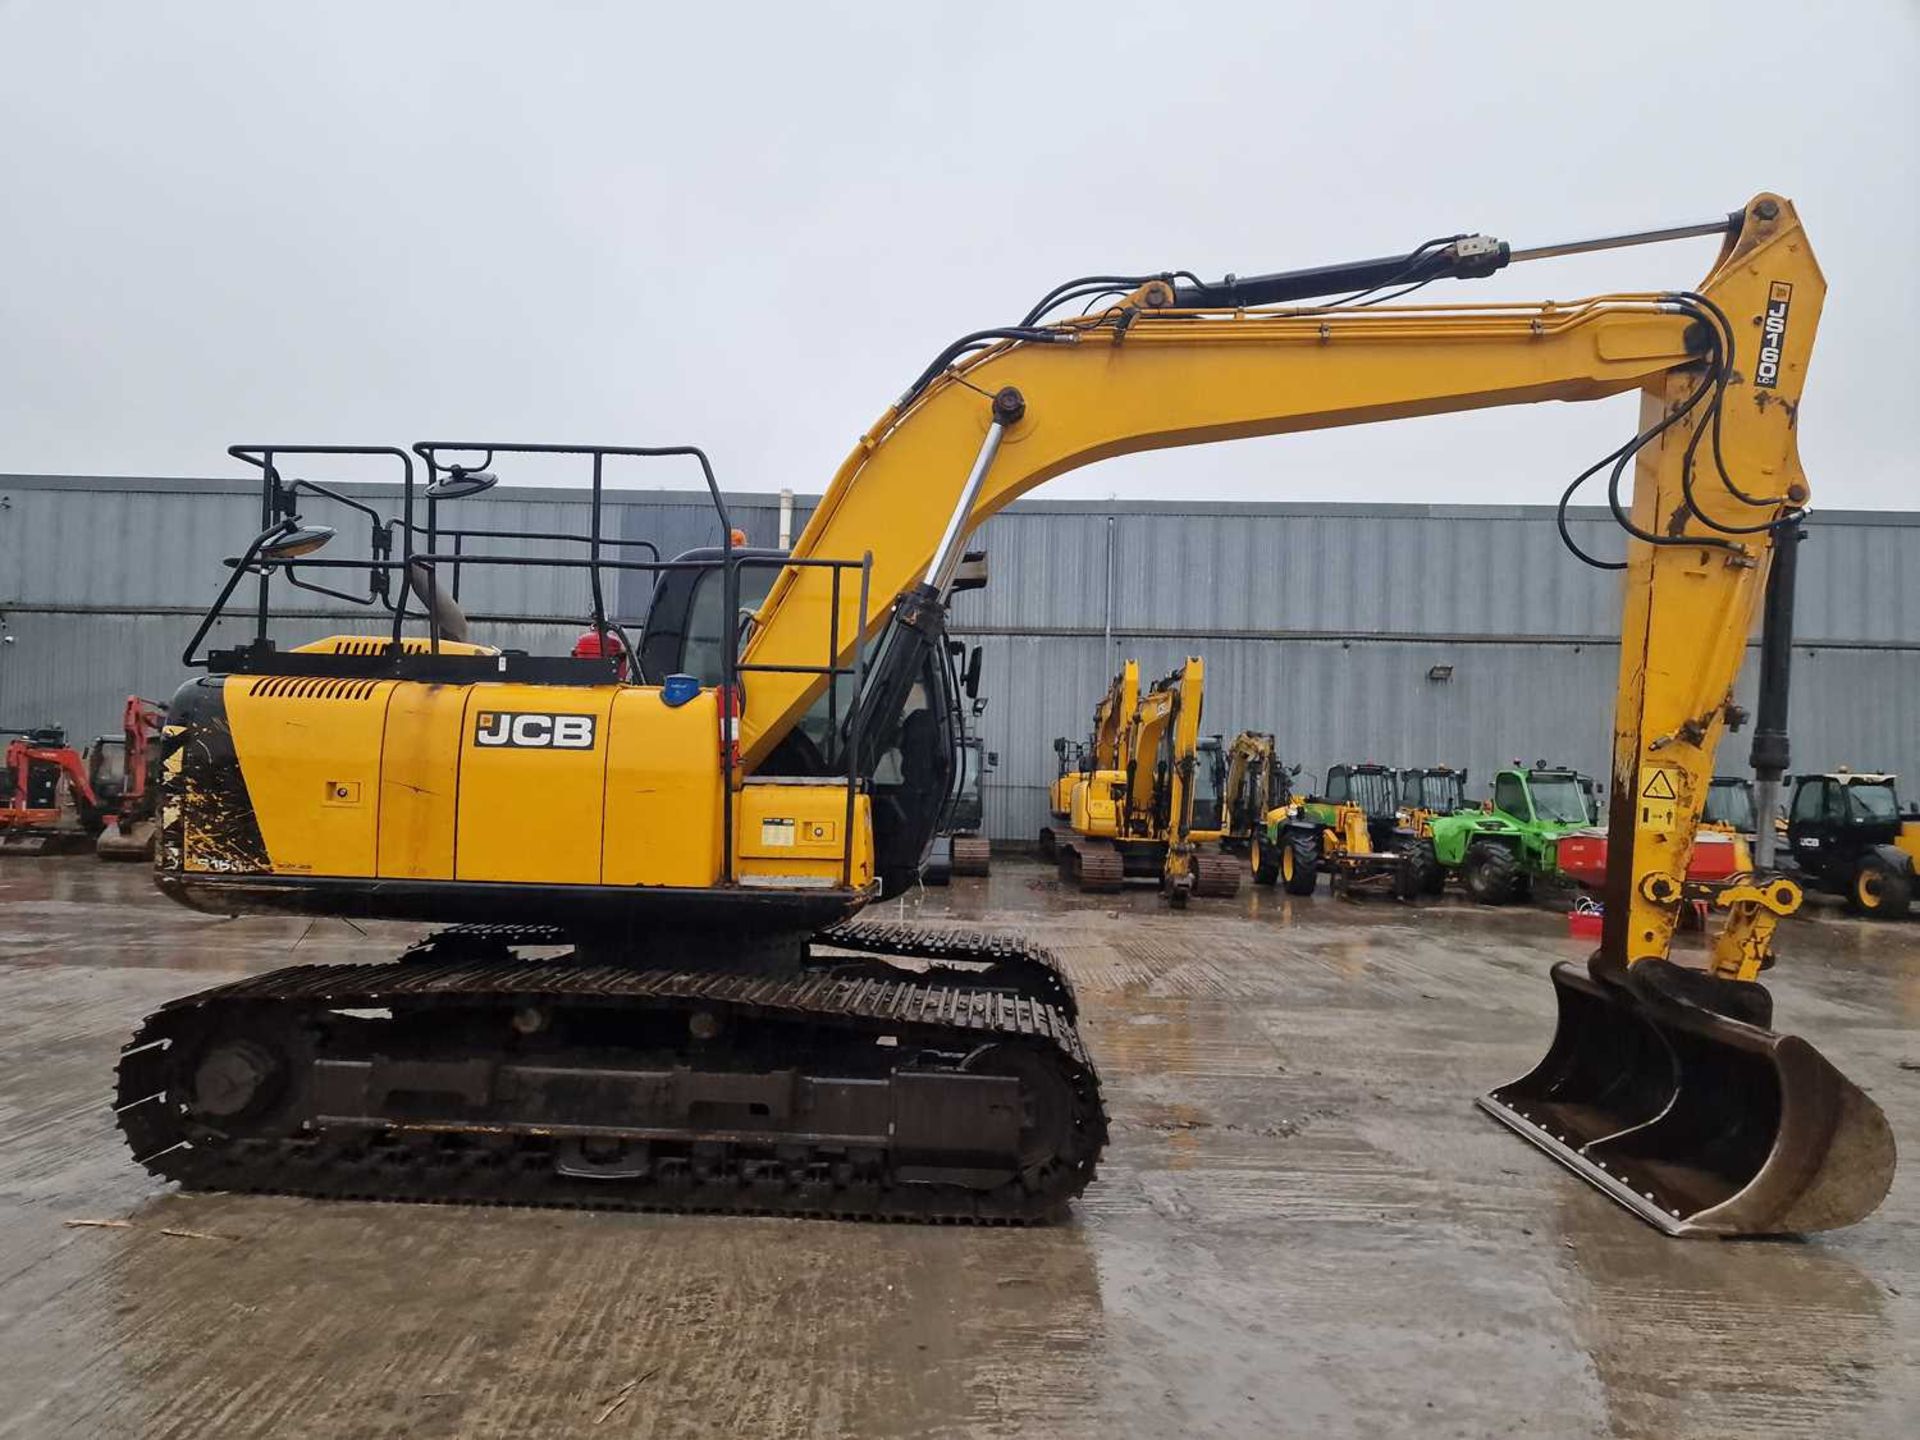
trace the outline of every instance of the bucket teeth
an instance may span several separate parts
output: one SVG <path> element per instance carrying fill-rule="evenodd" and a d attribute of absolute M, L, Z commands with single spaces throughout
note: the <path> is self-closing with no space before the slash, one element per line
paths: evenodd
<path fill-rule="evenodd" d="M 1562 962 L 1551 972 L 1560 1014 L 1548 1054 L 1526 1075 L 1481 1097 L 1480 1108 L 1670 1235 L 1802 1234 L 1852 1224 L 1874 1211 L 1888 1191 L 1894 1168 L 1893 1135 L 1879 1107 L 1805 1041 L 1719 1013 L 1685 997 L 1691 985 L 1634 985 L 1596 960 L 1589 972 Z"/>

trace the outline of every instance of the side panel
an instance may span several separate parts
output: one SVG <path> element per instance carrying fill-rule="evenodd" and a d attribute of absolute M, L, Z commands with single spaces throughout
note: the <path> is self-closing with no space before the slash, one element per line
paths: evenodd
<path fill-rule="evenodd" d="M 600 880 L 603 804 L 610 715 L 617 687 L 555 687 L 487 682 L 468 689 L 460 744 L 459 795 L 455 869 L 457 880 L 590 885 Z"/>
<path fill-rule="evenodd" d="M 451 880 L 455 873 L 455 827 L 460 761 L 465 738 L 463 723 L 470 686 L 406 683 L 395 686 L 387 705 L 385 747 L 380 783 L 378 874 L 381 878 Z"/>
<path fill-rule="evenodd" d="M 657 689 L 636 687 L 620 690 L 614 700 L 605 778 L 605 830 L 600 879 L 604 884 L 705 887 L 717 884 L 723 845 L 718 708 L 714 690 L 705 690 L 679 708 L 665 706 Z"/>
<path fill-rule="evenodd" d="M 364 876 L 374 873 L 381 776 L 382 741 L 388 698 L 396 682 L 271 676 L 229 677 L 223 690 L 234 749 L 273 874 Z"/>
<path fill-rule="evenodd" d="M 844 780 L 802 784 L 746 784 L 736 796 L 738 877 L 742 885 L 767 887 L 824 888 L 842 885 L 847 812 L 846 786 Z M 854 839 L 852 886 L 863 887 L 873 879 L 872 819 L 867 796 L 857 796 L 853 813 Z"/>

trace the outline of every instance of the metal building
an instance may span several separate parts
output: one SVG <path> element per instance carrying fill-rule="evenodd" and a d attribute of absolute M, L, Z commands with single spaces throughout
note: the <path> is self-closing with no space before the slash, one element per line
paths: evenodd
<path fill-rule="evenodd" d="M 1561 548 L 1547 507 L 1056 502 L 1020 503 L 984 527 L 993 583 L 955 600 L 955 634 L 983 647 L 984 736 L 1000 761 L 988 784 L 988 829 L 996 840 L 1030 839 L 1041 822 L 1055 736 L 1084 734 L 1094 702 L 1123 658 L 1158 677 L 1191 652 L 1208 660 L 1207 730 L 1272 729 L 1288 758 L 1317 775 L 1339 759 L 1466 765 L 1479 784 L 1501 762 L 1542 757 L 1605 776 L 1617 660 L 1618 577 L 1582 567 Z M 184 676 L 179 652 L 257 523 L 257 489 L 250 481 L 0 476 L 0 725 L 61 724 L 83 738 L 114 726 L 127 693 L 165 698 Z M 1833 512 L 1813 516 L 1801 569 L 1792 726 L 1795 764 L 1808 770 L 1845 764 L 1898 770 L 1920 794 L 1920 512 Z M 489 642 L 552 653 L 569 647 L 589 609 L 582 573 L 488 567 L 468 572 L 461 598 Z M 611 532 L 655 540 L 664 555 L 719 540 L 713 508 L 691 492 L 613 491 Z M 459 504 L 464 525 L 583 531 L 587 502 L 578 490 L 502 488 Z M 369 611 L 327 601 L 289 616 L 283 644 L 335 629 L 376 628 Z M 730 496 L 734 520 L 756 545 L 778 540 L 781 497 Z M 1573 530 L 1588 550 L 1617 554 L 1618 533 L 1600 513 L 1580 511 Z M 644 616 L 647 582 L 632 575 L 612 587 L 614 609 L 630 621 Z M 309 515 L 341 527 L 340 555 L 358 522 L 315 503 Z M 1723 747 L 1722 770 L 1744 770 L 1746 736 Z M 789 503 L 792 534 L 804 525 L 809 505 Z M 215 642 L 239 639 L 230 621 Z"/>

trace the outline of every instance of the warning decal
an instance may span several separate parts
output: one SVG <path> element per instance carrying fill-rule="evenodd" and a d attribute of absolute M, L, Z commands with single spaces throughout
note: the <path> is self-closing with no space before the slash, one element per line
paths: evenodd
<path fill-rule="evenodd" d="M 1678 827 L 1677 790 L 1670 770 L 1665 768 L 1653 768 L 1645 773 L 1640 795 L 1640 825 L 1659 831 L 1671 832 Z"/>

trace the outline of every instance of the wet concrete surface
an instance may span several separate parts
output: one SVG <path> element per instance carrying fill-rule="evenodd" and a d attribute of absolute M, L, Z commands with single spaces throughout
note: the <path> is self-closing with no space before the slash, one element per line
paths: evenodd
<path fill-rule="evenodd" d="M 1667 1240 L 1474 1111 L 1473 1095 L 1531 1066 L 1551 1033 L 1550 963 L 1583 953 L 1548 910 L 1294 900 L 1265 890 L 1171 914 L 1148 892 L 1094 899 L 1063 894 L 1039 866 L 996 860 L 995 874 L 893 909 L 1017 928 L 1054 946 L 1073 971 L 1115 1124 L 1102 1172 L 1064 1227 L 1018 1231 L 358 1204 L 170 1192 L 129 1162 L 106 1109 L 115 1052 L 142 1013 L 175 994 L 291 962 L 387 958 L 419 932 L 409 927 L 200 918 L 153 895 L 142 870 L 77 859 L 0 860 L 0 1436 L 1304 1436 L 1875 1436 L 1913 1433 L 1920 1389 L 1920 931 L 1827 917 L 1789 925 L 1775 985 L 1781 1027 L 1807 1036 L 1884 1106 L 1911 1158 L 1880 1213 L 1848 1231 L 1801 1241 L 1720 1243 Z"/>

